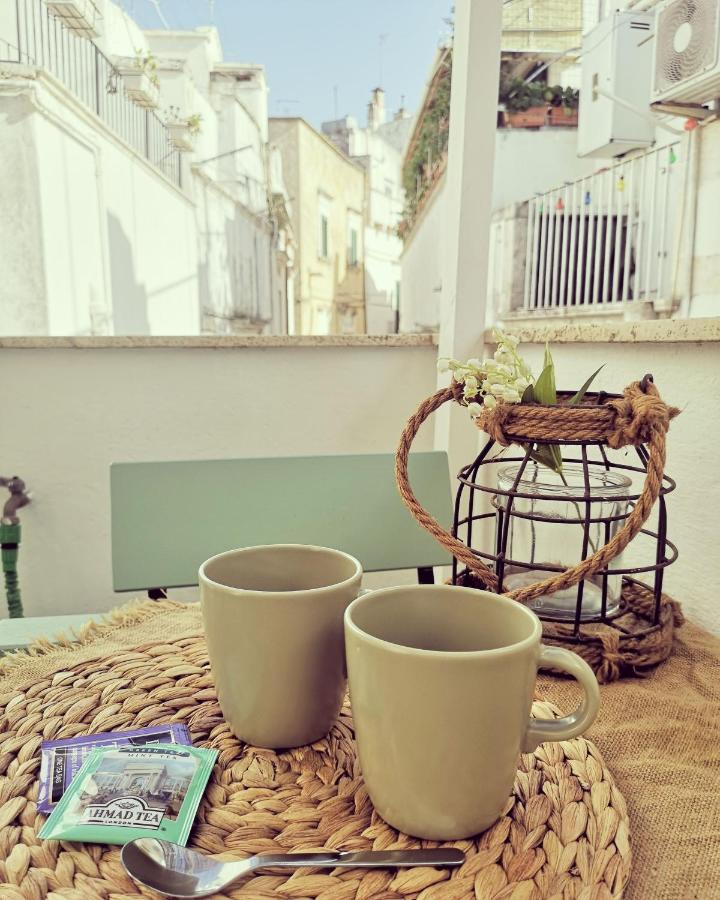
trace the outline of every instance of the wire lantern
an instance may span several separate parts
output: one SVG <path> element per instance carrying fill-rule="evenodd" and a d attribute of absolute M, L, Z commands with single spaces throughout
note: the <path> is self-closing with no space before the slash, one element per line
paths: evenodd
<path fill-rule="evenodd" d="M 563 405 L 569 394 L 560 394 L 559 404 L 503 404 L 485 412 L 475 421 L 489 436 L 478 457 L 460 470 L 451 533 L 431 518 L 413 494 L 407 478 L 407 454 L 421 423 L 444 402 L 461 399 L 460 389 L 454 385 L 429 397 L 407 424 L 397 454 L 397 479 L 400 493 L 413 514 L 453 555 L 452 582 L 506 594 L 531 607 L 542 621 L 546 641 L 570 645 L 591 663 L 602 681 L 657 663 L 670 654 L 674 627 L 683 621 L 677 604 L 663 593 L 664 572 L 678 557 L 677 547 L 668 537 L 667 495 L 675 489 L 675 481 L 664 473 L 666 432 L 677 411 L 662 402 L 650 375 L 628 387 L 622 395 L 588 392 L 580 406 Z M 535 462 L 539 448 L 556 445 L 563 461 L 556 471 Z M 623 461 L 617 461 L 613 450 L 628 449 Z M 652 512 L 657 512 L 652 528 L 647 522 Z M 643 551 L 644 561 L 637 561 L 638 551 Z"/>

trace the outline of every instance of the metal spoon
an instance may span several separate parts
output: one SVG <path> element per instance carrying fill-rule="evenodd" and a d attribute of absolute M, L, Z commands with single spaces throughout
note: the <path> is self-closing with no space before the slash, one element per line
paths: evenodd
<path fill-rule="evenodd" d="M 260 868 L 339 867 L 361 868 L 370 867 L 410 867 L 419 865 L 453 867 L 461 865 L 465 859 L 465 852 L 454 848 L 353 852 L 333 852 L 276 854 L 264 854 L 233 862 L 221 862 L 188 848 L 157 838 L 141 838 L 125 845 L 121 852 L 122 862 L 127 872 L 139 883 L 166 896 L 184 898 L 199 898 L 208 896 L 227 887 L 237 880 Z"/>

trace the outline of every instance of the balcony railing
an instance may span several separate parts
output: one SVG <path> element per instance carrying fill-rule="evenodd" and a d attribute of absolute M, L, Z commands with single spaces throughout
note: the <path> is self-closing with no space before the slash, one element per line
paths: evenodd
<path fill-rule="evenodd" d="M 674 212 L 681 184 L 678 160 L 678 147 L 676 143 L 618 163 L 602 171 L 537 196 L 529 202 L 524 297 L 525 310 L 597 308 L 620 308 L 620 304 L 640 300 L 669 304 L 672 293 L 673 266 Z"/>
<path fill-rule="evenodd" d="M 76 33 L 66 26 L 61 19 L 52 14 L 43 0 L 15 0 L 15 34 L 0 37 L 0 62 L 12 62 L 40 67 L 49 71 L 121 138 L 176 184 L 181 185 L 180 152 L 173 147 L 167 127 L 154 111 L 137 105 L 127 96 L 123 80 L 116 67 L 93 41 Z"/>

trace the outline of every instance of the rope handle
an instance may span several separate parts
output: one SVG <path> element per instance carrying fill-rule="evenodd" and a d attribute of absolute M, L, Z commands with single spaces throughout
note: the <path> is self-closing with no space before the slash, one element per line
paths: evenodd
<path fill-rule="evenodd" d="M 639 532 L 648 518 L 661 489 L 666 456 L 666 434 L 670 419 L 677 415 L 677 410 L 662 403 L 652 379 L 647 376 L 642 381 L 629 386 L 624 393 L 623 408 L 617 407 L 619 420 L 622 414 L 635 413 L 635 419 L 625 429 L 626 437 L 623 444 L 613 441 L 614 447 L 632 443 L 646 443 L 649 456 L 643 489 L 635 505 L 622 526 L 608 542 L 594 553 L 574 566 L 543 581 L 507 592 L 507 596 L 524 602 L 571 587 L 605 567 L 620 554 Z M 490 590 L 497 590 L 498 580 L 495 574 L 469 547 L 440 525 L 421 505 L 411 488 L 408 475 L 408 457 L 413 440 L 423 422 L 446 402 L 458 398 L 457 390 L 451 386 L 440 390 L 422 402 L 404 428 L 396 453 L 396 481 L 401 497 L 417 521 L 427 530 L 455 557 L 483 580 Z M 662 409 L 659 415 L 646 415 L 648 400 L 652 400 L 654 411 Z M 640 433 L 643 441 L 637 440 Z"/>

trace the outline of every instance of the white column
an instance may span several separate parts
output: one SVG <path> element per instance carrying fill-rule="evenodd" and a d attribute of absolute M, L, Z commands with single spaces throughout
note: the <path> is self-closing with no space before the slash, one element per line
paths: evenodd
<path fill-rule="evenodd" d="M 463 359 L 483 355 L 482 337 L 485 322 L 498 90 L 503 0 L 457 0 L 455 7 L 455 28 L 445 215 L 445 245 L 439 344 L 439 356 Z M 448 450 L 452 474 L 477 455 L 478 433 L 466 412 L 447 404 L 435 416 L 435 447 Z M 447 385 L 447 374 L 439 378 L 439 386 Z"/>

